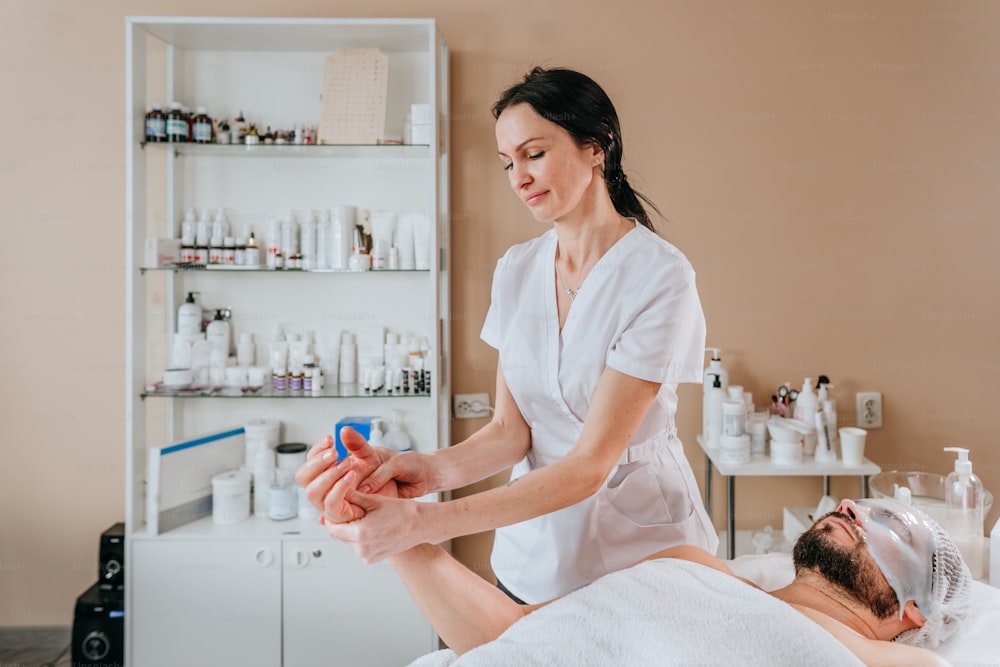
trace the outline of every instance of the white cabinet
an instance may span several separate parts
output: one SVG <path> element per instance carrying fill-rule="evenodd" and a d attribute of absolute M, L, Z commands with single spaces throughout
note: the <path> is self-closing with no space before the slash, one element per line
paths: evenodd
<path fill-rule="evenodd" d="M 133 546 L 129 565 L 132 604 L 126 611 L 132 630 L 133 651 L 127 663 L 148 667 L 186 665 L 232 665 L 270 667 L 281 664 L 281 543 L 277 540 L 243 541 L 139 540 Z"/>
<path fill-rule="evenodd" d="M 313 443 L 346 416 L 389 416 L 398 411 L 416 450 L 427 452 L 450 444 L 448 341 L 448 221 L 447 50 L 433 20 L 127 17 L 126 29 L 126 657 L 129 664 L 236 664 L 297 665 L 332 664 L 331 656 L 342 655 L 346 664 L 401 664 L 437 647 L 435 637 L 389 566 L 369 567 L 310 520 L 276 522 L 257 516 L 234 526 L 215 525 L 209 516 L 155 535 L 145 530 L 147 449 L 238 426 L 258 418 L 280 419 L 283 442 Z M 417 392 L 368 391 L 361 383 L 341 383 L 329 376 L 322 392 L 273 391 L 269 386 L 254 394 L 231 388 L 170 389 L 158 384 L 169 366 L 178 309 L 188 292 L 197 292 L 202 309 L 230 308 L 234 341 L 245 331 L 254 335 L 257 365 L 268 366 L 268 341 L 275 327 L 318 338 L 381 329 L 423 342 L 429 382 Z M 417 213 L 428 219 L 427 263 L 414 269 L 355 272 L 328 270 L 218 270 L 189 267 L 150 267 L 144 258 L 148 239 L 179 240 L 184 210 L 224 210 L 235 236 L 247 226 L 262 243 L 272 221 L 346 205 L 374 212 Z M 411 104 L 427 105 L 432 121 L 421 132 L 420 145 L 237 145 L 144 142 L 144 116 L 154 103 L 206 107 L 210 116 L 230 119 L 240 114 L 263 130 L 318 124 L 327 57 L 340 48 L 378 48 L 389 58 L 385 136 L 401 136 Z"/>
<path fill-rule="evenodd" d="M 421 614 L 388 563 L 366 566 L 343 544 L 326 539 L 286 540 L 283 547 L 283 598 L 284 666 L 289 667 L 317 667 L 333 664 L 394 667 L 407 664 L 420 655 L 436 648 L 436 636 L 430 626 L 413 621 Z"/>

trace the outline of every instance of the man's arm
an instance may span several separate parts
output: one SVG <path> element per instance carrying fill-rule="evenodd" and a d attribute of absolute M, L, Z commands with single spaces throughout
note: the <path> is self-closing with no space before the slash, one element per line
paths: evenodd
<path fill-rule="evenodd" d="M 495 639 L 520 618 L 548 603 L 532 605 L 519 605 L 502 592 L 456 560 L 441 547 L 423 543 L 393 556 L 389 560 L 423 613 L 447 645 L 458 654 Z"/>

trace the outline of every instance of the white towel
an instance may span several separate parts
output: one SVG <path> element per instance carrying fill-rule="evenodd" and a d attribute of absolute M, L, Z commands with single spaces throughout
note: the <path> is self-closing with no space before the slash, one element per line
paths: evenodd
<path fill-rule="evenodd" d="M 523 618 L 494 641 L 457 657 L 450 651 L 437 651 L 414 662 L 413 667 L 500 667 L 537 665 L 547 667 L 672 665 L 809 666 L 813 667 L 862 665 L 853 655 L 828 632 L 789 605 L 729 575 L 699 564 L 673 559 L 662 559 L 648 562 L 605 577 Z"/>

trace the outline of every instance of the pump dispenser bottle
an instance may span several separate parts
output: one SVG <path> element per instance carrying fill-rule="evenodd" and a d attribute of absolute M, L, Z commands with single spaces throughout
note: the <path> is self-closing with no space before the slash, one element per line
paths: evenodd
<path fill-rule="evenodd" d="M 713 353 L 708 365 L 704 370 L 703 392 L 705 392 L 713 386 L 712 375 L 718 376 L 721 384 L 721 389 L 725 392 L 729 384 L 729 378 L 728 371 L 723 367 L 720 356 L 721 348 L 709 348 L 705 349 Z"/>
<path fill-rule="evenodd" d="M 954 452 L 958 455 L 953 472 L 946 477 L 945 484 L 946 528 L 959 549 L 975 580 L 983 578 L 984 548 L 984 523 L 983 504 L 984 496 L 982 482 L 972 471 L 972 463 L 968 460 L 969 449 L 956 447 L 945 447 L 943 451 Z"/>
<path fill-rule="evenodd" d="M 202 333 L 202 313 L 201 308 L 196 302 L 194 296 L 198 292 L 188 292 L 185 302 L 178 308 L 177 321 L 177 333 L 183 335 L 198 335 Z"/>
<path fill-rule="evenodd" d="M 397 410 L 393 410 L 392 417 L 388 430 L 384 438 L 385 445 L 398 451 L 408 451 L 412 449 L 410 437 L 400 428 L 400 412 Z"/>
<path fill-rule="evenodd" d="M 712 357 L 708 365 L 704 370 L 703 393 L 703 420 L 702 433 L 707 439 L 709 431 L 709 421 L 710 411 L 708 408 L 708 394 L 714 385 L 715 379 L 718 379 L 723 398 L 724 400 L 729 382 L 728 381 L 728 372 L 722 365 L 720 356 L 721 348 L 706 348 L 706 351 L 712 351 Z M 721 402 L 719 408 L 721 420 Z M 710 442 L 706 442 L 711 446 L 715 446 Z"/>
<path fill-rule="evenodd" d="M 723 403 L 726 397 L 726 392 L 722 389 L 721 380 L 718 375 L 714 375 L 712 385 L 704 395 L 703 406 L 703 415 L 705 426 L 703 434 L 706 439 L 707 446 L 714 449 L 720 447 L 723 428 Z"/>

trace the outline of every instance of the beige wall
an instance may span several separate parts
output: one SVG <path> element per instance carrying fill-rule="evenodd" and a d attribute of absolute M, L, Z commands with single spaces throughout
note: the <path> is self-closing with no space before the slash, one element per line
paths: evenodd
<path fill-rule="evenodd" d="M 629 173 L 671 220 L 660 228 L 694 262 L 712 343 L 721 347 L 733 378 L 763 399 L 781 382 L 822 372 L 834 379 L 842 422 L 852 422 L 855 390 L 882 391 L 886 426 L 870 435 L 870 456 L 884 466 L 943 472 L 951 467 L 942 445 L 969 446 L 987 487 L 1000 493 L 1000 462 L 994 417 L 1000 368 L 1000 279 L 997 183 L 1000 167 L 1000 6 L 990 0 L 809 3 L 621 0 L 586 9 L 575 0 L 481 2 L 380 0 L 223 2 L 219 0 L 93 2 L 21 0 L 0 7 L 0 84 L 5 132 L 0 154 L 2 236 L 0 382 L 0 625 L 69 625 L 74 597 L 95 579 L 98 534 L 123 516 L 124 290 L 123 15 L 435 16 L 451 49 L 454 391 L 492 391 L 496 355 L 478 340 L 493 263 L 507 246 L 543 231 L 510 193 L 495 158 L 489 105 L 499 90 L 532 64 L 567 65 L 588 72 L 605 85 L 622 115 Z M 782 505 L 814 505 L 821 491 L 817 479 L 739 481 L 739 526 L 779 525 Z M 693 385 L 682 388 L 679 426 L 699 478 L 704 459 L 692 445 L 700 423 L 700 391 Z M 455 551 L 485 576 L 489 576 L 489 535 L 459 540 Z M 857 495 L 858 482 L 835 480 L 834 495 Z M 478 422 L 455 422 L 456 438 L 467 435 Z"/>

